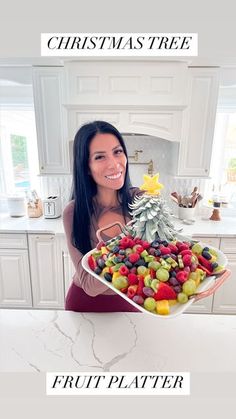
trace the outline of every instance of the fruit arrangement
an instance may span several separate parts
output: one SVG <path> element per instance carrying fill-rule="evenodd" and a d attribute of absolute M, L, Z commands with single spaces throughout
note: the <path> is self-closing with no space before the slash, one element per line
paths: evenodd
<path fill-rule="evenodd" d="M 88 257 L 87 263 L 90 269 L 97 275 L 105 280 L 139 306 L 154 314 L 167 315 L 170 313 L 170 307 L 177 303 L 182 304 L 186 303 L 193 294 L 195 294 L 199 285 L 206 277 L 211 276 L 222 271 L 225 268 L 218 263 L 218 255 L 215 249 L 204 247 L 199 242 L 173 240 L 169 242 L 165 240 L 157 239 L 151 242 L 129 234 L 117 237 L 106 242 L 101 242 L 95 250 Z"/>

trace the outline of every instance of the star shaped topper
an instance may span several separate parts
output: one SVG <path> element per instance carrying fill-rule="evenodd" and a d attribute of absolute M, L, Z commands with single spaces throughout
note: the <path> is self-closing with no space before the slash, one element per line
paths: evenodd
<path fill-rule="evenodd" d="M 160 194 L 160 190 L 164 188 L 163 184 L 162 184 L 158 182 L 159 177 L 159 173 L 158 173 L 153 176 L 145 175 L 143 175 L 144 183 L 144 184 L 140 186 L 140 189 L 146 191 L 147 194 L 152 195 L 158 195 Z"/>

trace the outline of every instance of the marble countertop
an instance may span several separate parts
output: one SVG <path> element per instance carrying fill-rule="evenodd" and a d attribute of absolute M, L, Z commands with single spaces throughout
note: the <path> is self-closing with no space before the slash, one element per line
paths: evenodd
<path fill-rule="evenodd" d="M 19 217 L 17 218 L 11 217 L 5 213 L 0 214 L 0 233 L 46 233 L 64 235 L 63 223 L 61 217 L 56 219 L 46 219 L 42 217 L 38 218 Z M 183 228 L 182 233 L 188 236 L 217 237 L 236 237 L 236 228 L 235 217 L 224 216 L 221 221 L 202 220 L 199 216 L 194 223 L 195 224 L 187 225 L 182 221 L 177 218 L 173 217 L 173 222 L 177 228 Z"/>
<path fill-rule="evenodd" d="M 236 359 L 235 355 L 236 339 L 236 317 L 232 315 L 208 315 L 184 314 L 173 319 L 161 319 L 152 317 L 147 314 L 131 313 L 77 313 L 65 311 L 33 310 L 13 310 L 1 309 L 0 314 L 0 372 L 87 371 L 114 371 L 118 372 L 137 371 L 154 371 L 227 372 L 236 373 Z"/>

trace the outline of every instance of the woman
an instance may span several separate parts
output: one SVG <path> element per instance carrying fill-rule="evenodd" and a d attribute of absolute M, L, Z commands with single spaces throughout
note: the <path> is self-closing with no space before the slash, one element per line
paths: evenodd
<path fill-rule="evenodd" d="M 76 270 L 73 280 L 66 297 L 65 309 L 74 311 L 87 312 L 139 311 L 101 282 L 83 270 L 81 263 L 83 255 L 96 246 L 98 242 L 95 231 L 118 220 L 123 226 L 130 220 L 128 204 L 132 201 L 135 194 L 139 193 L 139 189 L 131 187 L 128 169 L 127 151 L 122 136 L 114 126 L 104 121 L 96 121 L 82 126 L 77 133 L 74 140 L 73 188 L 72 199 L 65 208 L 63 214 L 63 221 L 70 255 Z M 118 226 L 105 231 L 104 241 L 120 233 Z"/>

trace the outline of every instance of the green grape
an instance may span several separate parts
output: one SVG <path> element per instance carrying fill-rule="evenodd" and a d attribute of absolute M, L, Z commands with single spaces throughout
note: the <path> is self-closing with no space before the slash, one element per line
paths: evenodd
<path fill-rule="evenodd" d="M 180 292 L 177 297 L 177 301 L 181 304 L 183 304 L 187 302 L 188 301 L 188 297 L 185 293 L 181 292 Z"/>
<path fill-rule="evenodd" d="M 116 289 L 120 289 L 124 288 L 128 286 L 128 281 L 126 277 L 122 276 L 112 279 L 112 283 L 113 285 Z"/>
<path fill-rule="evenodd" d="M 148 271 L 146 267 L 144 266 L 138 266 L 137 271 L 138 274 L 141 275 L 146 276 L 144 275 L 148 274 Z"/>
<path fill-rule="evenodd" d="M 151 261 L 150 263 L 149 261 L 148 268 L 152 269 L 156 271 L 158 270 L 158 267 L 159 269 L 161 265 L 160 262 L 156 261 Z"/>
<path fill-rule="evenodd" d="M 164 282 L 168 281 L 169 277 L 169 272 L 164 268 L 159 268 L 156 272 L 156 278 L 158 279 L 162 282 Z"/>
<path fill-rule="evenodd" d="M 184 283 L 182 287 L 182 291 L 188 296 L 189 296 L 195 293 L 196 291 L 196 284 L 194 280 L 192 279 L 187 280 L 185 283 Z"/>
<path fill-rule="evenodd" d="M 149 297 L 145 299 L 144 302 L 144 308 L 149 311 L 154 311 L 156 307 L 156 302 L 154 298 L 150 297 Z"/>

